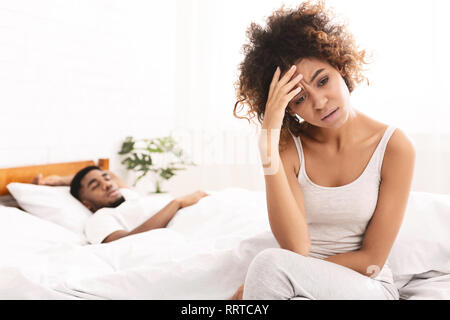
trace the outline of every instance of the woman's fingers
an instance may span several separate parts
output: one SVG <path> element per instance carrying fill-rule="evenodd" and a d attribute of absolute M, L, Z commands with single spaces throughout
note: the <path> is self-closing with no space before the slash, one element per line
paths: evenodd
<path fill-rule="evenodd" d="M 298 94 L 302 91 L 302 88 L 301 87 L 297 87 L 286 95 L 286 100 L 287 104 Z"/>
<path fill-rule="evenodd" d="M 286 94 L 292 90 L 298 83 L 303 77 L 303 75 L 301 74 L 297 74 L 294 78 L 296 67 L 294 64 L 277 83 L 275 76 L 272 80 L 271 87 L 269 93 L 269 99 L 275 94 L 281 93 L 282 95 Z M 279 71 L 279 68 L 278 67 L 276 73 L 280 72 Z M 280 74 L 276 74 L 278 79 Z"/>
<path fill-rule="evenodd" d="M 303 90 L 298 84 L 303 77 L 302 73 L 294 76 L 296 68 L 294 64 L 280 79 L 281 69 L 277 67 L 270 85 L 269 93 L 266 108 L 266 112 L 270 112 L 278 110 L 284 112 L 289 102 L 297 95 Z"/>
<path fill-rule="evenodd" d="M 278 83 L 278 87 L 280 88 L 282 87 L 290 81 L 295 72 L 296 68 L 296 67 L 294 64 L 281 78 Z"/>
<path fill-rule="evenodd" d="M 301 74 L 299 74 L 293 78 L 283 87 L 281 91 L 284 93 L 289 93 L 298 83 L 303 77 L 303 75 Z"/>

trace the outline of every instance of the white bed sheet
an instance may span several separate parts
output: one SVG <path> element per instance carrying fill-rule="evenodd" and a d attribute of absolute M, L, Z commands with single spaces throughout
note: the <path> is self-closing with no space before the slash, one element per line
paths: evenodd
<path fill-rule="evenodd" d="M 446 300 L 450 299 L 450 274 L 448 274 L 436 271 L 430 271 L 418 275 L 414 275 L 410 281 L 402 288 L 399 290 L 400 294 L 400 299 L 407 300 Z"/>
<path fill-rule="evenodd" d="M 264 193 L 234 188 L 212 193 L 210 197 L 203 198 L 197 205 L 180 210 L 167 228 L 130 236 L 108 244 L 86 245 L 85 240 L 56 225 L 11 209 L 0 208 L 0 253 L 3 258 L 0 264 L 0 299 L 228 299 L 244 280 L 248 265 L 257 253 L 267 248 L 278 246 L 270 231 L 265 205 Z M 401 297 L 405 299 L 426 298 L 450 299 L 450 280 L 447 274 L 427 274 L 431 278 L 399 281 Z"/>

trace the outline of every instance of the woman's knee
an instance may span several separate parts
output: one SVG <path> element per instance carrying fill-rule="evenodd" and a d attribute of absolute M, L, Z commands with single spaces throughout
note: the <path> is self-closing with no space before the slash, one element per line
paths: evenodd
<path fill-rule="evenodd" d="M 270 248 L 264 250 L 257 254 L 250 264 L 247 275 L 247 279 L 252 278 L 258 278 L 260 281 L 262 277 L 272 277 L 278 273 L 283 267 L 289 255 L 294 254 L 287 250 L 279 248 Z"/>
<path fill-rule="evenodd" d="M 266 249 L 257 254 L 250 264 L 245 281 L 244 290 L 244 299 L 263 298 L 272 298 L 276 299 L 284 297 L 290 292 L 289 288 L 284 288 L 289 281 L 287 281 L 287 274 L 285 269 L 288 268 L 289 260 L 296 254 L 290 251 L 278 248 L 269 248 L 271 249 Z"/>
<path fill-rule="evenodd" d="M 250 267 L 260 269 L 275 268 L 279 260 L 280 255 L 283 253 L 283 249 L 277 248 L 270 248 L 262 251 L 255 256 L 250 265 Z"/>
<path fill-rule="evenodd" d="M 253 259 L 250 264 L 247 273 L 244 285 L 243 299 L 261 299 L 261 297 L 265 295 L 268 290 L 269 284 L 273 284 L 273 278 L 276 271 L 276 264 L 274 263 L 279 249 L 270 249 L 266 249 L 257 254 Z"/>

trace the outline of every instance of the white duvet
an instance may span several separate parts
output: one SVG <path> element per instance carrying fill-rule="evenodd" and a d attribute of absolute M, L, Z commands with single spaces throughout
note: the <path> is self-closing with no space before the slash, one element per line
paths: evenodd
<path fill-rule="evenodd" d="M 208 197 L 201 199 L 198 204 L 179 211 L 167 228 L 130 236 L 108 244 L 86 245 L 86 240 L 58 226 L 12 208 L 0 207 L 0 299 L 228 299 L 243 282 L 249 263 L 257 253 L 267 248 L 278 246 L 270 231 L 266 210 L 264 193 L 232 188 L 213 193 Z M 401 274 L 406 268 L 396 261 L 405 261 L 401 253 L 396 253 L 393 266 L 397 266 L 398 278 L 408 279 L 399 286 L 405 299 L 424 298 L 450 299 L 450 280 L 447 272 L 436 275 L 427 273 L 428 279 L 413 279 L 411 266 L 406 263 L 409 274 Z M 417 202 L 408 219 L 415 219 L 417 208 L 423 201 Z M 401 230 L 408 242 L 408 230 Z M 401 241 L 394 251 L 404 247 Z M 422 285 L 423 291 L 416 291 Z"/>
<path fill-rule="evenodd" d="M 200 200 L 196 205 L 180 210 L 166 229 L 160 229 L 127 237 L 107 244 L 87 245 L 84 239 L 56 225 L 34 217 L 15 209 L 3 207 L 0 240 L 0 251 L 3 258 L 0 264 L 0 299 L 57 299 L 76 298 L 99 299 L 228 299 L 243 281 L 249 263 L 258 252 L 268 247 L 278 246 L 270 234 L 265 207 L 264 194 L 240 189 L 229 189 L 214 193 Z"/>

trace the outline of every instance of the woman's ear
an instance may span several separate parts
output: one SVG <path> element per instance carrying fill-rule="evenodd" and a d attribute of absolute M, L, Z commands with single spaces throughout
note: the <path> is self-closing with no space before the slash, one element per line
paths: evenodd
<path fill-rule="evenodd" d="M 289 107 L 287 107 L 285 112 L 291 116 L 291 117 L 295 117 L 296 115 L 296 113 L 292 111 Z"/>
<path fill-rule="evenodd" d="M 300 122 L 304 121 L 303 120 L 298 114 L 294 112 L 288 107 L 286 109 L 286 113 L 290 115 L 291 117 L 295 118 Z"/>

